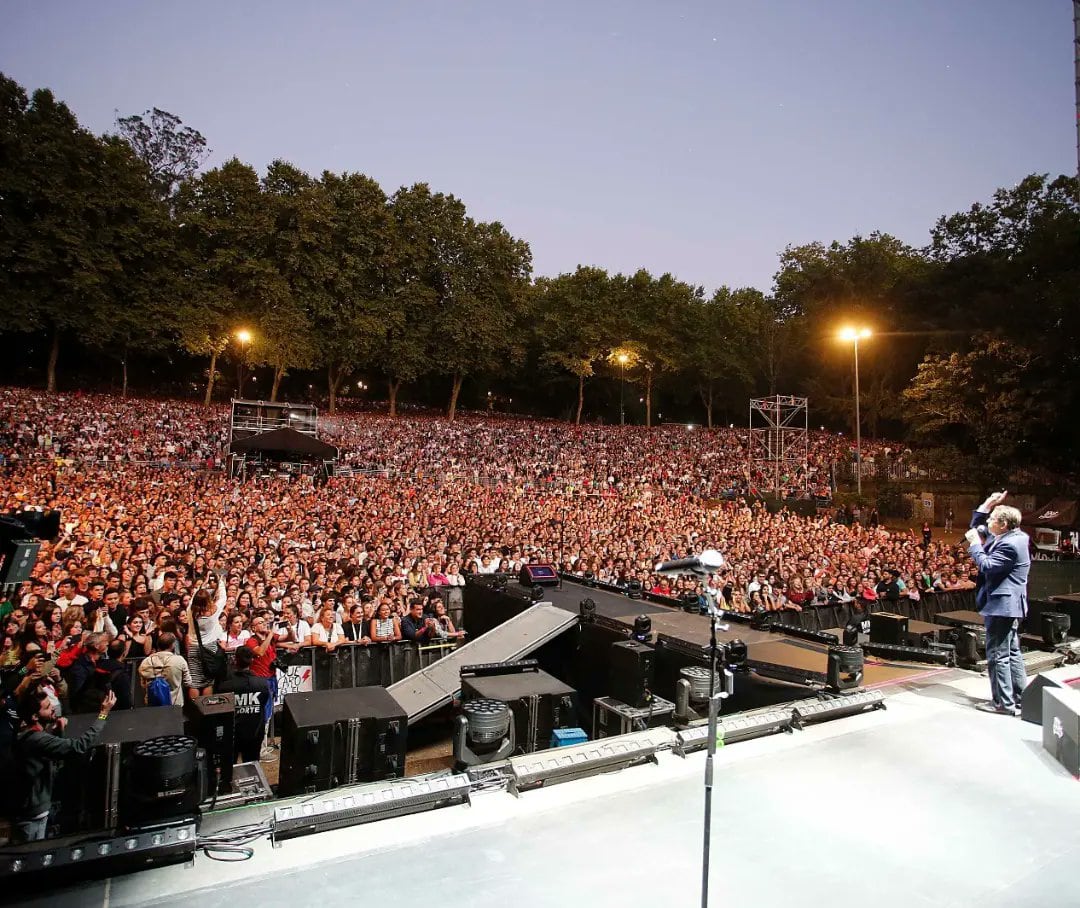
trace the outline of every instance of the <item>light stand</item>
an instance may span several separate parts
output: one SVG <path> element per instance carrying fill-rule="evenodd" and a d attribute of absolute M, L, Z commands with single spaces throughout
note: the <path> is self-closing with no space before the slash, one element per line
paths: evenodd
<path fill-rule="evenodd" d="M 727 668 L 723 668 L 723 686 L 721 690 L 716 689 L 720 648 L 717 639 L 717 630 L 728 630 L 728 625 L 720 625 L 722 613 L 716 606 L 715 594 L 708 592 L 710 629 L 710 673 L 708 711 L 708 732 L 705 777 L 705 796 L 702 871 L 702 908 L 708 908 L 712 799 L 717 730 L 720 701 L 733 693 L 733 673 Z"/>

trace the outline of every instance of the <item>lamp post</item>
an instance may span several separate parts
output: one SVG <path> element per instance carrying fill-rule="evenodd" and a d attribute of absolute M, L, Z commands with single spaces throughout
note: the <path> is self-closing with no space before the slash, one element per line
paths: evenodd
<path fill-rule="evenodd" d="M 620 352 L 616 358 L 620 366 L 620 425 L 625 425 L 625 373 L 626 367 L 629 357 L 625 352 Z"/>
<path fill-rule="evenodd" d="M 247 346 L 250 342 L 252 338 L 251 332 L 246 329 L 241 329 L 236 332 L 236 338 L 240 345 L 240 354 L 238 366 L 238 397 L 242 399 L 244 395 L 243 389 L 244 379 L 244 360 Z"/>
<path fill-rule="evenodd" d="M 868 339 L 871 335 L 870 329 L 865 327 L 859 328 L 847 327 L 842 329 L 839 336 L 841 340 L 853 343 L 855 380 L 854 384 L 855 408 L 856 462 L 857 494 L 861 497 L 861 471 L 862 467 L 861 454 L 861 427 L 858 349 L 860 339 Z"/>

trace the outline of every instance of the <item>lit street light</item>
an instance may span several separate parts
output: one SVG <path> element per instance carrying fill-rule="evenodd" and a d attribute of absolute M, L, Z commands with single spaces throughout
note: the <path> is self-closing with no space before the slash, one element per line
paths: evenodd
<path fill-rule="evenodd" d="M 250 331 L 246 329 L 241 329 L 236 332 L 235 336 L 240 345 L 240 355 L 238 365 L 238 397 L 243 398 L 244 372 L 244 362 L 247 345 L 252 341 L 252 335 Z"/>
<path fill-rule="evenodd" d="M 840 341 L 853 342 L 855 379 L 854 389 L 855 399 L 856 458 L 857 493 L 861 496 L 861 474 L 862 470 L 861 447 L 861 428 L 860 405 L 858 350 L 859 339 L 868 339 L 871 335 L 870 329 L 865 327 L 860 328 L 846 327 L 839 332 Z"/>
<path fill-rule="evenodd" d="M 628 355 L 624 352 L 620 352 L 616 358 L 620 366 L 620 425 L 625 425 L 625 372 L 627 363 L 629 359 Z"/>

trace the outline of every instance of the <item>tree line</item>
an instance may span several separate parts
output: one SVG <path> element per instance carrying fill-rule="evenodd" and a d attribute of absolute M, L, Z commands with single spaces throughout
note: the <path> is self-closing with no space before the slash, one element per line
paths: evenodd
<path fill-rule="evenodd" d="M 441 376 L 451 419 L 466 379 L 526 388 L 537 410 L 582 420 L 591 395 L 628 383 L 643 400 L 643 422 L 652 426 L 661 397 L 711 427 L 716 412 L 745 413 L 748 395 L 808 395 L 817 420 L 850 427 L 853 417 L 852 350 L 836 338 L 841 324 L 867 325 L 874 333 L 859 349 L 863 430 L 871 435 L 904 433 L 942 451 L 1002 463 L 1062 464 L 1080 438 L 1080 394 L 1073 379 L 1080 325 L 1080 215 L 1075 178 L 1033 174 L 965 211 L 939 218 L 924 249 L 882 233 L 785 248 L 769 294 L 752 288 L 705 289 L 669 274 L 615 274 L 586 265 L 554 277 L 533 277 L 530 246 L 499 223 L 474 220 L 460 199 L 420 183 L 389 193 L 362 172 L 308 174 L 286 161 L 273 160 L 262 174 L 235 158 L 208 170 L 205 137 L 165 110 L 121 117 L 111 135 L 95 136 L 46 88 L 31 93 L 0 74 L 0 331 L 35 335 L 47 342 L 47 389 L 56 390 L 62 344 L 77 341 L 87 357 L 114 357 L 125 370 L 129 355 L 164 356 L 177 349 L 204 359 L 207 404 L 225 358 L 270 370 L 272 400 L 289 373 L 321 372 L 331 413 L 347 384 L 359 374 L 381 376 L 394 414 L 402 387 Z M 237 341 L 239 328 L 250 330 L 250 342 Z"/>

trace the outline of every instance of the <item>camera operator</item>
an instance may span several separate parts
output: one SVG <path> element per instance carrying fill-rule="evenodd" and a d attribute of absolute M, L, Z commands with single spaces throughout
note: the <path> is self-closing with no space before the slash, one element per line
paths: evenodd
<path fill-rule="evenodd" d="M 62 736 L 68 720 L 56 717 L 52 700 L 45 690 L 39 687 L 30 690 L 19 703 L 19 712 L 23 725 L 15 743 L 16 789 L 22 796 L 16 810 L 15 824 L 16 836 L 20 842 L 38 841 L 45 838 L 52 799 L 52 787 L 59 762 L 69 756 L 85 754 L 97 740 L 116 701 L 115 694 L 110 690 L 102 700 L 97 718 L 89 730 L 77 739 L 67 739 Z"/>

